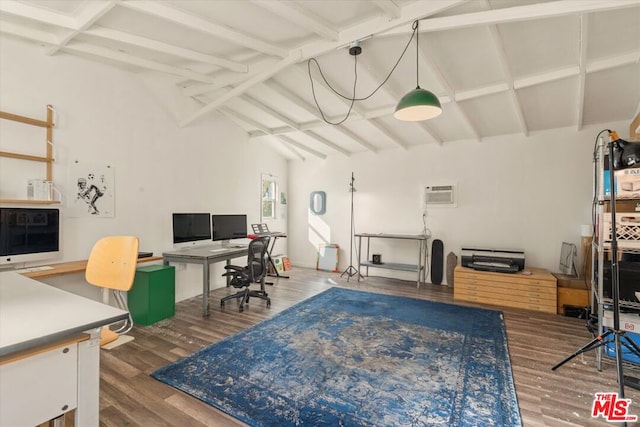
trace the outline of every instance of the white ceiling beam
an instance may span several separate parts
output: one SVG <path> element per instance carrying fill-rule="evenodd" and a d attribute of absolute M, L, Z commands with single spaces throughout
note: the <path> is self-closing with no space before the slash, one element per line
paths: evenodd
<path fill-rule="evenodd" d="M 254 129 L 257 129 L 265 135 L 271 135 L 270 130 L 262 125 L 256 121 L 228 107 L 224 106 L 219 109 L 221 113 L 235 122 L 244 129 L 246 125 Z"/>
<path fill-rule="evenodd" d="M 442 17 L 422 19 L 420 23 L 420 32 L 428 32 L 441 31 L 478 26 L 535 20 L 554 17 L 598 12 L 610 10 L 634 7 L 640 5 L 640 0 L 618 0 L 614 1 L 608 0 L 556 0 L 546 2 L 464 14 Z M 395 28 L 388 31 L 383 35 L 396 35 L 410 32 L 411 28 Z"/>
<path fill-rule="evenodd" d="M 347 45 L 356 40 L 360 40 L 381 34 L 396 28 L 402 28 L 398 31 L 404 33 L 411 31 L 411 23 L 417 19 L 421 19 L 459 5 L 464 3 L 469 0 L 431 0 L 429 1 L 419 1 L 409 4 L 401 8 L 401 15 L 398 19 L 392 20 L 382 16 L 374 18 L 345 29 L 339 32 L 338 40 L 334 42 L 323 41 L 313 42 L 301 47 L 302 55 L 302 59 L 306 59 L 317 56 Z"/>
<path fill-rule="evenodd" d="M 576 102 L 577 116 L 576 126 L 578 131 L 582 130 L 584 118 L 584 106 L 585 94 L 586 72 L 585 65 L 587 61 L 588 41 L 587 42 L 588 30 L 588 20 L 587 15 L 580 15 L 579 55 L 579 66 L 580 72 L 578 78 L 578 94 Z"/>
<path fill-rule="evenodd" d="M 296 150 L 289 144 L 284 141 L 276 139 L 280 144 L 297 157 L 304 162 L 306 160 L 305 157 Z"/>
<path fill-rule="evenodd" d="M 407 151 L 407 145 L 403 142 L 395 135 L 381 124 L 374 119 L 371 119 L 367 121 L 368 124 L 384 135 L 397 145 L 403 149 Z"/>
<path fill-rule="evenodd" d="M 31 6 L 27 4 L 13 0 L 2 0 L 0 3 L 0 12 L 43 23 L 69 29 L 75 29 L 77 24 L 75 19 L 40 7 Z"/>
<path fill-rule="evenodd" d="M 212 111 L 225 103 L 229 100 L 242 94 L 255 85 L 260 83 L 268 79 L 276 73 L 300 60 L 300 51 L 294 51 L 286 58 L 279 61 L 276 65 L 254 75 L 250 78 L 232 89 L 228 92 L 199 110 L 195 113 L 188 117 L 179 124 L 183 127 L 186 126 L 195 120 Z"/>
<path fill-rule="evenodd" d="M 316 108 L 304 100 L 293 92 L 287 89 L 272 79 L 265 81 L 262 84 L 271 90 L 277 93 L 288 100 L 290 102 L 296 105 L 297 107 L 314 116 L 316 119 L 321 120 L 321 116 Z"/>
<path fill-rule="evenodd" d="M 573 66 L 555 70 L 548 72 L 544 72 L 529 76 L 515 79 L 513 83 L 514 89 L 521 89 L 558 80 L 576 76 L 580 74 L 580 68 L 577 66 Z"/>
<path fill-rule="evenodd" d="M 510 85 L 506 82 L 502 82 L 495 84 L 472 89 L 464 91 L 460 91 L 455 93 L 455 101 L 458 102 L 481 97 L 495 94 L 504 92 L 510 90 Z"/>
<path fill-rule="evenodd" d="M 374 153 L 377 153 L 378 149 L 371 144 L 365 141 L 353 132 L 347 128 L 343 126 L 336 126 L 332 128 L 341 133 L 354 141 L 363 147 L 369 150 Z"/>
<path fill-rule="evenodd" d="M 193 80 L 211 83 L 212 78 L 208 76 L 185 69 L 166 65 L 162 63 L 144 59 L 131 55 L 87 43 L 74 42 L 62 47 L 63 50 L 83 53 L 100 57 L 150 70 L 156 71 L 188 78 Z"/>
<path fill-rule="evenodd" d="M 26 27 L 15 23 L 0 19 L 0 33 L 7 34 L 23 38 L 40 43 L 43 43 L 53 45 L 59 42 L 57 38 L 49 32 Z M 0 4 L 2 4 L 1 0 Z"/>
<path fill-rule="evenodd" d="M 150 15 L 156 16 L 194 30 L 214 36 L 232 43 L 241 45 L 247 48 L 269 55 L 273 55 L 281 57 L 287 57 L 289 51 L 274 45 L 270 44 L 241 32 L 211 22 L 201 18 L 184 12 L 178 9 L 167 6 L 159 2 L 147 0 L 128 0 L 126 1 L 121 1 L 119 5 Z"/>
<path fill-rule="evenodd" d="M 220 98 L 212 102 L 181 122 L 180 126 L 185 126 L 223 104 L 234 97 L 238 96 L 255 85 L 268 79 L 282 70 L 295 63 L 328 52 L 354 40 L 359 40 L 377 32 L 384 31 L 412 22 L 416 19 L 437 13 L 465 2 L 467 0 L 432 0 L 428 2 L 416 2 L 402 8 L 402 14 L 398 20 L 390 21 L 386 18 L 380 17 L 372 19 L 340 32 L 337 41 L 329 42 L 325 41 L 312 43 L 290 52 L 288 56 L 273 66 L 266 69 L 257 75 L 248 79 Z M 149 5 L 149 1 L 136 1 L 135 4 L 143 3 Z M 133 4 L 130 0 L 122 4 Z"/>
<path fill-rule="evenodd" d="M 181 89 L 183 94 L 186 96 L 196 96 L 217 90 L 227 86 L 232 86 L 241 83 L 263 71 L 266 68 L 272 67 L 278 63 L 278 60 L 274 58 L 268 58 L 248 65 L 248 72 L 245 74 L 227 71 L 210 74 L 214 82 L 213 84 L 196 84 L 185 87 Z"/>
<path fill-rule="evenodd" d="M 314 132 L 309 130 L 304 132 L 308 136 L 312 138 L 322 144 L 346 156 L 346 157 L 350 157 L 351 153 L 347 150 L 330 141 Z"/>
<path fill-rule="evenodd" d="M 264 126 L 260 123 L 229 108 L 224 106 L 218 109 L 224 114 L 236 122 L 240 122 L 256 129 L 261 133 L 265 135 L 278 136 L 272 130 Z M 339 152 L 348 157 L 351 153 L 348 151 L 315 133 L 311 131 L 305 131 L 304 133 L 311 138 L 326 146 Z M 250 134 L 252 138 L 260 136 L 255 132 L 251 132 Z M 293 131 L 296 130 L 290 127 L 288 127 Z"/>
<path fill-rule="evenodd" d="M 61 47 L 67 44 L 75 37 L 90 27 L 113 8 L 117 4 L 113 1 L 95 1 L 93 2 L 85 3 L 84 8 L 76 17 L 76 27 L 62 38 L 56 46 L 54 46 L 45 53 L 48 55 L 52 55 L 59 51 Z"/>
<path fill-rule="evenodd" d="M 252 0 L 252 3 L 277 15 L 304 29 L 312 31 L 324 39 L 333 40 L 337 40 L 338 36 L 338 32 L 330 26 L 328 22 L 305 9 L 301 6 L 293 2 L 288 2 L 268 0 Z"/>
<path fill-rule="evenodd" d="M 490 25 L 488 28 L 493 42 L 496 48 L 499 64 L 503 72 L 508 88 L 508 92 L 512 102 L 514 111 L 516 114 L 520 128 L 524 136 L 528 136 L 529 132 L 524 113 L 516 91 L 513 87 L 513 75 L 509 66 L 509 62 L 504 47 L 503 38 L 497 25 Z M 486 7 L 490 8 L 489 2 L 485 0 Z"/>
<path fill-rule="evenodd" d="M 103 27 L 98 27 L 85 31 L 85 34 L 91 36 L 122 43 L 174 56 L 192 61 L 200 62 L 224 68 L 240 73 L 246 73 L 248 69 L 247 65 L 191 50 L 139 36 Z"/>
<path fill-rule="evenodd" d="M 640 51 L 635 51 L 629 53 L 608 58 L 596 60 L 587 65 L 585 70 L 587 74 L 596 72 L 628 65 L 633 64 L 640 62 Z"/>
<path fill-rule="evenodd" d="M 392 0 L 373 0 L 373 3 L 390 19 L 398 19 L 401 15 L 401 10 L 399 6 L 395 4 Z"/>
<path fill-rule="evenodd" d="M 323 160 L 326 159 L 326 155 L 310 148 L 284 135 L 279 135 L 274 137 L 285 142 L 290 145 L 298 149 L 308 153 Z"/>
<path fill-rule="evenodd" d="M 246 102 L 259 109 L 270 116 L 282 122 L 286 125 L 290 127 L 295 130 L 300 130 L 300 125 L 287 117 L 276 111 L 271 108 L 253 97 L 245 94 L 238 97 L 240 99 Z"/>

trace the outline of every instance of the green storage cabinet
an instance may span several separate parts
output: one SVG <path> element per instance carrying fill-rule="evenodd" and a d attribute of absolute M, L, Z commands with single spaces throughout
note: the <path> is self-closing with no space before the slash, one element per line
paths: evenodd
<path fill-rule="evenodd" d="M 145 325 L 149 325 L 164 319 L 175 315 L 175 267 L 164 265 L 150 265 L 137 267 L 133 286 L 128 293 L 128 304 L 134 323 Z"/>

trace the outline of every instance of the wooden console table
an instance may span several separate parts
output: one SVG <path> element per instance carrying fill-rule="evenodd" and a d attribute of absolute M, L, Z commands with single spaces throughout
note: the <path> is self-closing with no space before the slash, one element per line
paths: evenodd
<path fill-rule="evenodd" d="M 369 267 L 393 270 L 413 272 L 417 272 L 417 287 L 419 287 L 421 282 L 426 282 L 425 260 L 427 251 L 427 244 L 428 236 L 422 234 L 418 235 L 373 233 L 360 233 L 355 235 L 358 239 L 358 271 L 361 271 L 362 266 L 367 268 L 365 276 L 369 276 Z M 370 256 L 370 240 L 373 238 L 392 239 L 413 240 L 418 242 L 418 251 L 417 264 L 391 263 L 387 262 L 381 263 L 372 263 Z M 360 257 L 362 253 L 361 249 L 363 236 L 367 240 L 366 261 L 361 263 Z"/>
<path fill-rule="evenodd" d="M 557 280 L 549 271 L 537 268 L 527 268 L 526 271 L 531 271 L 530 276 L 522 273 L 504 273 L 484 271 L 480 271 L 460 266 L 457 266 L 454 271 L 454 300 L 475 302 L 508 307 L 513 307 L 539 311 L 555 314 L 557 309 Z"/>

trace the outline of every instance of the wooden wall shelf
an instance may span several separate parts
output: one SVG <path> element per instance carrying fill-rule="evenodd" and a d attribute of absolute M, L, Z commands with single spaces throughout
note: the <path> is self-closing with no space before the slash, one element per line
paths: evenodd
<path fill-rule="evenodd" d="M 46 167 L 45 179 L 48 181 L 53 181 L 52 168 L 53 160 L 52 137 L 52 130 L 54 126 L 53 119 L 53 109 L 51 105 L 47 105 L 46 109 L 46 121 L 41 120 L 6 112 L 0 110 L 0 118 L 25 124 L 35 126 L 46 128 L 45 152 L 45 156 L 37 156 L 20 153 L 0 151 L 0 157 L 12 158 L 20 160 L 32 161 L 45 163 Z M 0 203 L 13 204 L 59 204 L 61 201 L 49 200 L 0 199 Z"/>

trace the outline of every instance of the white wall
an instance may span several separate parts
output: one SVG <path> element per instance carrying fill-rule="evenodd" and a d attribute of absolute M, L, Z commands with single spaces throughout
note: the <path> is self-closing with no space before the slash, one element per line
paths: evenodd
<path fill-rule="evenodd" d="M 178 211 L 202 211 L 214 213 L 247 213 L 249 224 L 260 221 L 260 173 L 270 173 L 279 177 L 283 192 L 287 190 L 287 161 L 259 143 L 249 141 L 245 132 L 229 121 L 213 114 L 184 128 L 158 100 L 171 98 L 165 94 L 153 94 L 137 75 L 61 53 L 50 57 L 29 44 L 0 36 L 0 110 L 45 120 L 45 105 L 52 104 L 56 112 L 56 127 L 53 133 L 56 160 L 53 170 L 54 181 L 67 199 L 75 197 L 73 185 L 69 184 L 69 168 L 72 162 L 112 166 L 115 170 L 115 218 L 71 218 L 65 215 L 65 205 L 61 205 L 63 218 L 62 258 L 55 262 L 86 259 L 94 242 L 103 235 L 130 234 L 140 236 L 140 249 L 158 255 L 172 248 L 171 213 Z M 21 175 L 26 163 L 2 158 L 0 196 L 26 198 L 26 177 Z M 44 131 L 37 128 L 34 136 L 23 137 L 10 131 L 10 122 L 1 120 L 0 150 L 19 151 L 29 144 L 44 147 Z M 190 265 L 177 271 L 177 300 L 201 293 L 201 270 L 199 266 Z M 95 294 L 78 276 L 51 281 L 62 288 L 76 281 L 82 283 L 74 288 L 78 293 Z M 222 267 L 218 264 L 211 273 L 212 285 L 222 285 Z M 286 231 L 286 221 L 278 220 L 271 228 Z"/>
<path fill-rule="evenodd" d="M 609 123 L 605 126 L 591 127 L 582 130 L 566 129 L 531 134 L 527 137 L 516 135 L 483 140 L 419 146 L 408 150 L 390 149 L 376 154 L 364 153 L 348 157 L 334 155 L 323 161 L 309 159 L 304 162 L 292 162 L 289 172 L 290 210 L 289 229 L 290 237 L 289 252 L 294 265 L 315 266 L 317 243 L 321 241 L 337 243 L 341 246 L 340 272 L 349 265 L 349 228 L 350 196 L 347 191 L 352 171 L 355 175 L 355 231 L 371 233 L 399 233 L 416 234 L 422 231 L 422 192 L 425 185 L 456 183 L 459 191 L 457 208 L 427 208 L 427 225 L 433 237 L 444 241 L 445 256 L 452 251 L 459 256 L 462 244 L 504 248 L 523 248 L 526 253 L 526 265 L 557 271 L 562 241 L 574 243 L 580 248 L 580 224 L 591 224 L 592 156 L 596 135 L 604 128 L 617 129 L 624 133 L 629 123 Z M 382 255 L 383 261 L 414 263 L 415 244 L 377 240 L 371 250 Z M 322 190 L 327 192 L 327 214 L 313 217 L 308 211 L 310 191 Z M 376 274 L 412 279 L 414 275 L 376 269 Z"/>

